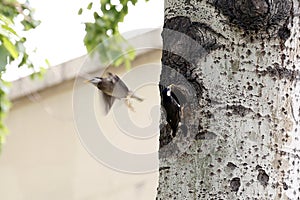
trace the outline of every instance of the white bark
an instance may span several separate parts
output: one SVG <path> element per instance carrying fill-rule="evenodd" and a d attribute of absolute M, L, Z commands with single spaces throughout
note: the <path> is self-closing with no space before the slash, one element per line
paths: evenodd
<path fill-rule="evenodd" d="M 189 132 L 187 136 L 181 136 L 182 130 L 178 131 L 178 142 L 175 137 L 172 142 L 175 144 L 187 137 L 193 138 L 188 150 L 172 156 L 166 155 L 160 157 L 160 176 L 157 199 L 164 199 L 300 199 L 300 129 L 299 125 L 300 113 L 300 86 L 299 82 L 300 56 L 300 36 L 299 1 L 294 0 L 292 6 L 292 12 L 287 20 L 279 20 L 278 25 L 271 26 L 268 31 L 260 31 L 246 30 L 234 21 L 230 21 L 226 15 L 215 8 L 212 1 L 165 0 L 165 22 L 173 17 L 184 16 L 189 20 L 210 26 L 198 31 L 205 34 L 204 39 L 216 38 L 216 47 L 208 50 L 207 55 L 194 54 L 187 59 L 197 67 L 192 70 L 186 70 L 191 74 L 182 74 L 188 79 L 195 79 L 203 89 L 197 96 L 198 109 L 188 119 Z M 278 28 L 287 26 L 291 33 L 287 40 L 283 36 L 279 37 Z M 165 43 L 170 41 L 164 38 L 165 48 L 172 52 L 180 52 L 177 47 L 169 46 Z M 175 46 L 185 41 L 178 40 Z M 198 122 L 200 126 L 191 127 Z M 167 77 L 162 71 L 162 78 Z M 269 6 L 273 4 L 263 4 Z"/>

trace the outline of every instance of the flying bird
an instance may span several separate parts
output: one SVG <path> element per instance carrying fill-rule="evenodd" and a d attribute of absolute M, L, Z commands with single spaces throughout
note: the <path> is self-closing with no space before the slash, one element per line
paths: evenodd
<path fill-rule="evenodd" d="M 101 91 L 103 95 L 102 94 L 105 104 L 105 110 L 106 114 L 108 113 L 113 104 L 116 98 L 117 99 L 125 99 L 128 107 L 133 110 L 133 108 L 130 102 L 131 98 L 135 99 L 141 102 L 143 99 L 135 95 L 120 78 L 116 75 L 109 72 L 107 77 L 95 77 L 87 81 L 87 82 L 91 83 L 95 86 Z"/>

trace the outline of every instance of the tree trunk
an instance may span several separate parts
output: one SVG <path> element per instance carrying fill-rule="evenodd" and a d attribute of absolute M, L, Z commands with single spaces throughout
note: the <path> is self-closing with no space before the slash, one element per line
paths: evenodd
<path fill-rule="evenodd" d="M 181 123 L 185 126 L 179 126 L 176 136 L 173 134 L 162 114 L 160 140 L 160 175 L 157 199 L 296 199 L 300 199 L 300 134 L 299 130 L 300 106 L 299 66 L 300 62 L 300 39 L 299 0 L 214 0 L 200 1 L 178 0 L 165 0 L 165 18 L 162 36 L 164 41 L 160 89 L 172 84 L 177 85 L 182 95 L 179 99 L 182 109 Z"/>

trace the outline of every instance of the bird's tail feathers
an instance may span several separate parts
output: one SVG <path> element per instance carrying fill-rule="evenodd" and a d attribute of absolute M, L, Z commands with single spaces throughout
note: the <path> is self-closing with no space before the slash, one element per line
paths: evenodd
<path fill-rule="evenodd" d="M 135 99 L 141 102 L 145 99 L 142 98 L 137 96 L 132 92 L 129 92 L 129 95 L 130 97 Z"/>

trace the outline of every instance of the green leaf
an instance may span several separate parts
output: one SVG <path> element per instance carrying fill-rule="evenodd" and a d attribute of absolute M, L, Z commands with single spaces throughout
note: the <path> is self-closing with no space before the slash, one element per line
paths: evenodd
<path fill-rule="evenodd" d="M 40 22 L 38 21 L 30 21 L 24 20 L 20 23 L 24 26 L 24 30 L 27 31 L 34 28 L 40 24 Z"/>
<path fill-rule="evenodd" d="M 28 54 L 25 53 L 22 58 L 21 62 L 19 63 L 18 67 L 20 67 L 24 65 L 26 65 L 28 58 L 29 57 Z"/>
<path fill-rule="evenodd" d="M 88 10 L 91 10 L 92 6 L 93 6 L 93 2 L 90 2 L 87 7 Z"/>
<path fill-rule="evenodd" d="M 126 71 L 127 69 L 128 71 L 131 67 L 131 62 L 127 59 L 126 59 L 124 64 L 125 64 Z"/>
<path fill-rule="evenodd" d="M 128 3 L 135 5 L 137 2 L 137 0 L 119 0 L 121 5 L 120 9 L 117 9 L 117 5 L 112 4 L 111 0 L 100 0 L 100 11 L 94 12 L 94 18 L 95 22 L 91 23 L 85 23 L 86 27 L 86 34 L 84 40 L 85 45 L 88 51 L 89 52 L 93 52 L 95 48 L 99 43 L 101 47 L 95 50 L 99 56 L 102 63 L 109 63 L 119 67 L 122 63 L 128 70 L 131 66 L 131 62 L 135 57 L 135 50 L 126 41 L 119 33 L 118 28 L 118 24 L 123 21 L 128 12 Z M 88 6 L 89 9 L 91 3 Z"/>
<path fill-rule="evenodd" d="M 114 61 L 114 65 L 118 67 L 119 66 L 124 62 L 124 58 L 125 57 L 121 56 Z"/>
<path fill-rule="evenodd" d="M 12 20 L 7 17 L 1 13 L 0 14 L 0 21 L 4 22 L 6 25 L 12 25 L 13 24 Z"/>
<path fill-rule="evenodd" d="M 101 5 L 105 5 L 105 4 L 109 3 L 110 0 L 100 0 Z"/>
<path fill-rule="evenodd" d="M 33 79 L 37 78 L 41 80 L 42 78 L 43 80 L 44 75 L 46 72 L 46 68 L 40 66 L 39 69 L 39 71 L 37 71 L 30 75 L 30 78 Z"/>
<path fill-rule="evenodd" d="M 83 13 L 83 9 L 81 7 L 78 11 L 78 15 L 81 15 Z"/>
<path fill-rule="evenodd" d="M 5 71 L 5 68 L 8 62 L 8 58 L 10 54 L 9 53 L 5 47 L 1 45 L 0 46 L 0 75 L 1 73 L 1 72 Z"/>
<path fill-rule="evenodd" d="M 49 66 L 48 67 L 51 65 L 49 60 L 47 59 L 45 59 L 45 63 Z"/>
<path fill-rule="evenodd" d="M 131 2 L 134 6 L 137 2 L 137 0 L 131 0 Z"/>
<path fill-rule="evenodd" d="M 1 39 L 5 48 L 7 49 L 11 56 L 15 59 L 17 58 L 19 54 L 16 48 L 13 43 L 9 40 L 7 39 L 9 38 L 3 37 Z"/>
<path fill-rule="evenodd" d="M 130 47 L 127 49 L 127 55 L 129 60 L 134 60 L 134 59 L 136 55 L 134 48 Z"/>
<path fill-rule="evenodd" d="M 1 28 L 11 33 L 16 36 L 18 36 L 18 35 L 15 30 L 14 30 L 10 27 L 7 25 L 1 25 Z"/>

